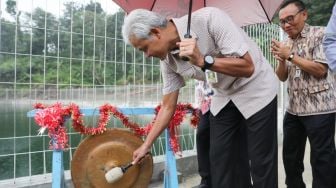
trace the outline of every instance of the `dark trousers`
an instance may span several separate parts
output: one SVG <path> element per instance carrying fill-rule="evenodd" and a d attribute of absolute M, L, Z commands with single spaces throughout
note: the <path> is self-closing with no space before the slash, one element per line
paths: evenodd
<path fill-rule="evenodd" d="M 210 188 L 211 188 L 211 183 L 210 162 L 209 156 L 210 144 L 210 131 L 209 116 L 210 112 L 208 110 L 208 112 L 202 115 L 201 113 L 200 117 L 200 121 L 199 124 L 197 128 L 196 140 L 197 148 L 197 152 L 198 166 L 199 174 L 201 177 L 201 184 L 206 185 Z"/>
<path fill-rule="evenodd" d="M 200 114 L 200 121 L 197 130 L 196 138 L 197 148 L 198 170 L 201 177 L 201 183 L 204 187 L 210 188 L 212 187 L 211 182 L 210 160 L 209 156 L 210 148 L 210 124 L 209 117 L 210 113 L 208 110 L 208 112 L 204 114 Z M 240 126 L 239 134 L 242 134 L 237 137 L 238 144 L 239 151 L 242 152 L 246 151 L 244 157 L 243 155 L 239 156 L 238 156 L 240 160 L 238 162 L 235 172 L 237 175 L 241 176 L 241 174 L 239 174 L 240 169 L 245 167 L 246 173 L 247 179 L 250 175 L 249 170 L 249 163 L 247 157 L 246 159 L 247 154 L 247 150 L 243 150 L 243 148 L 239 147 L 239 143 L 242 142 L 244 143 L 246 140 L 246 127 L 244 126 Z M 251 184 L 248 185 L 251 186 Z"/>
<path fill-rule="evenodd" d="M 245 188 L 250 187 L 251 177 L 254 188 L 278 188 L 277 173 L 277 100 L 276 96 L 270 103 L 261 110 L 246 120 L 233 103 L 229 102 L 216 116 L 210 115 L 210 159 L 212 179 L 212 186 L 218 188 Z M 241 134 L 242 127 L 245 128 L 245 134 Z"/>
<path fill-rule="evenodd" d="M 313 183 L 312 188 L 335 188 L 336 170 L 336 159 L 335 142 L 334 138 L 335 134 L 335 113 L 319 115 L 305 116 L 298 116 L 286 113 L 284 119 L 284 123 L 283 128 L 284 132 L 283 149 L 283 159 L 286 175 L 286 183 L 289 188 L 305 188 L 305 185 L 303 181 L 302 174 L 304 170 L 304 162 L 303 164 L 306 142 L 308 136 L 311 149 L 311 158 L 310 162 L 312 167 Z"/>

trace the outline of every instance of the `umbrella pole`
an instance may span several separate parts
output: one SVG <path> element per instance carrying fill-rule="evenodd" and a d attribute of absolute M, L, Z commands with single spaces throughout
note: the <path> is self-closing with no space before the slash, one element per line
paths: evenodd
<path fill-rule="evenodd" d="M 269 22 L 270 23 L 271 23 L 271 19 L 270 19 L 268 14 L 265 9 L 265 8 L 260 0 L 258 0 L 260 4 L 260 5 L 262 8 Z"/>
<path fill-rule="evenodd" d="M 187 27 L 187 31 L 185 35 L 184 34 L 184 38 L 192 38 L 192 36 L 190 34 L 191 16 L 192 10 L 192 1 L 194 0 L 190 0 L 189 3 L 188 18 Z M 182 57 L 180 58 L 184 61 L 189 61 L 189 58 L 187 57 Z"/>
<path fill-rule="evenodd" d="M 190 28 L 191 20 L 192 8 L 192 4 L 193 0 L 190 0 L 189 3 L 188 19 L 187 26 L 187 32 L 184 36 L 184 38 L 192 38 L 192 36 L 190 34 Z"/>

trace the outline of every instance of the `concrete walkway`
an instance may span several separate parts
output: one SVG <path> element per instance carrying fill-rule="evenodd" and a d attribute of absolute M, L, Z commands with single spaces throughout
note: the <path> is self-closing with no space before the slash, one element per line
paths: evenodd
<path fill-rule="evenodd" d="M 305 160 L 304 158 L 305 170 L 303 176 L 307 188 L 311 188 L 312 186 L 312 178 L 310 162 L 310 155 L 309 144 L 307 141 Z M 285 176 L 283 164 L 282 159 L 282 145 L 279 145 L 278 150 L 278 166 L 279 180 L 278 178 L 279 184 L 279 188 L 286 188 L 285 181 Z M 185 176 L 182 181 L 182 182 L 179 186 L 179 188 L 191 188 L 198 185 L 200 181 L 200 176 L 197 174 L 193 174 L 189 175 L 183 175 Z M 157 182 L 150 185 L 150 188 L 163 188 L 162 182 Z"/>

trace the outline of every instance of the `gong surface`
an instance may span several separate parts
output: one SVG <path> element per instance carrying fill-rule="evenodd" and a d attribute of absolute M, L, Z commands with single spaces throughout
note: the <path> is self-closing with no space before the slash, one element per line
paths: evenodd
<path fill-rule="evenodd" d="M 142 139 L 125 129 L 109 129 L 102 134 L 86 137 L 79 145 L 74 154 L 71 164 L 71 174 L 73 183 L 76 188 L 147 188 L 151 179 L 153 171 L 153 160 L 151 155 L 146 156 L 141 164 L 134 165 L 125 172 L 121 179 L 113 183 L 108 183 L 105 178 L 105 173 L 114 167 L 125 165 L 132 161 L 133 152 L 143 143 Z"/>

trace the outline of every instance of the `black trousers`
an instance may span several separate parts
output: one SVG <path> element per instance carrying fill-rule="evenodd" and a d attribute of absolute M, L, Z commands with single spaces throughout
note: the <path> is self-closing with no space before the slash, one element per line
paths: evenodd
<path fill-rule="evenodd" d="M 196 138 L 198 169 L 199 174 L 201 177 L 201 183 L 204 188 L 212 188 L 211 183 L 210 160 L 210 155 L 209 157 L 210 149 L 210 119 L 209 121 L 210 111 L 204 114 L 200 114 L 200 121 L 197 130 Z M 245 179 L 250 177 L 249 166 L 249 162 L 247 157 L 246 138 L 246 126 L 240 126 L 239 136 L 237 134 L 237 142 L 239 150 L 238 156 L 240 161 L 238 163 L 235 169 L 236 176 L 242 176 L 240 171 L 244 168 Z M 251 187 L 251 182 L 248 182 L 247 187 Z M 241 184 L 240 180 L 237 184 Z"/>
<path fill-rule="evenodd" d="M 211 188 L 211 183 L 210 162 L 209 156 L 210 146 L 210 127 L 209 116 L 210 112 L 208 110 L 208 112 L 204 114 L 200 114 L 200 120 L 199 124 L 197 128 L 196 140 L 197 148 L 198 170 L 201 177 L 201 183 L 208 186 L 208 188 Z"/>
<path fill-rule="evenodd" d="M 267 106 L 246 120 L 233 103 L 229 102 L 216 116 L 210 115 L 210 160 L 212 183 L 213 187 L 220 188 L 244 188 L 251 187 L 251 177 L 254 188 L 278 188 L 277 173 L 277 113 L 277 98 L 275 97 Z M 243 135 L 241 130 L 246 130 Z"/>
<path fill-rule="evenodd" d="M 334 138 L 335 134 L 335 113 L 319 115 L 305 116 L 298 116 L 286 113 L 284 119 L 284 123 L 283 128 L 284 132 L 283 151 L 283 159 L 286 175 L 286 183 L 289 188 L 305 188 L 305 185 L 303 181 L 302 174 L 304 170 L 304 162 L 303 164 L 307 136 L 309 140 L 311 149 L 311 157 L 310 162 L 312 167 L 313 183 L 312 188 L 335 188 L 336 170 L 336 159 L 335 142 Z"/>

